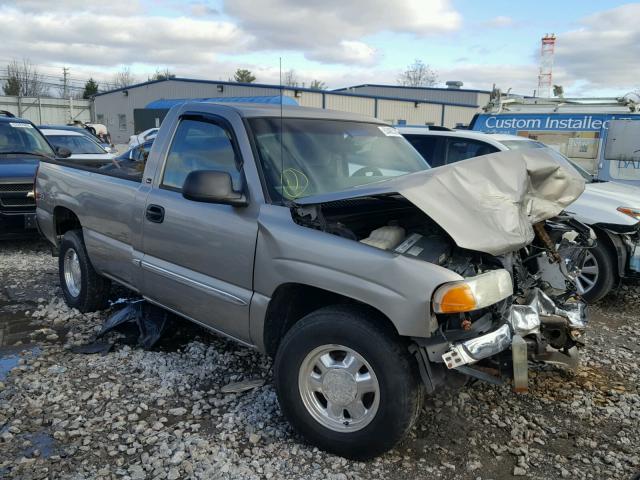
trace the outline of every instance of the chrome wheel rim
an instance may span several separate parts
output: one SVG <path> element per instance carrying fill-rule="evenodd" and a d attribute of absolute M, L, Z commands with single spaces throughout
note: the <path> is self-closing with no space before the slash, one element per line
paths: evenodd
<path fill-rule="evenodd" d="M 596 258 L 590 251 L 587 251 L 582 266 L 578 275 L 576 278 L 576 282 L 579 294 L 584 294 L 593 288 L 597 281 L 599 276 L 599 270 Z"/>
<path fill-rule="evenodd" d="M 79 296 L 81 287 L 81 270 L 78 256 L 75 250 L 69 248 L 65 254 L 63 263 L 65 284 L 68 291 L 71 296 L 75 297 Z"/>
<path fill-rule="evenodd" d="M 300 366 L 298 384 L 303 403 L 308 412 L 318 423 L 331 430 L 341 432 L 352 432 L 365 428 L 375 417 L 379 406 L 380 396 L 379 381 L 369 363 L 357 352 L 351 348 L 335 344 L 319 346 L 307 355 Z"/>

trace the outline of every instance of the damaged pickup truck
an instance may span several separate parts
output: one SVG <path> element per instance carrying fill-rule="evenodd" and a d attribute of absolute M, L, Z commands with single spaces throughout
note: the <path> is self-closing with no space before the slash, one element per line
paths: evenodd
<path fill-rule="evenodd" d="M 145 164 L 134 174 L 57 161 L 42 161 L 36 181 L 37 218 L 41 230 L 59 256 L 60 282 L 67 304 L 86 312 L 105 306 L 111 280 L 128 287 L 151 302 L 274 357 L 274 383 L 283 414 L 306 439 L 321 448 L 351 458 L 369 458 L 392 448 L 410 429 L 420 409 L 423 394 L 472 377 L 494 382 L 517 372 L 516 386 L 525 387 L 528 361 L 573 364 L 585 330 L 585 308 L 575 291 L 576 265 L 595 240 L 591 230 L 561 213 L 585 189 L 582 177 L 560 159 L 537 151 L 499 153 L 431 170 L 417 152 L 395 130 L 376 120 L 342 113 L 290 107 L 192 102 L 174 107 L 166 117 Z M 548 281 L 561 274 L 564 283 Z"/>

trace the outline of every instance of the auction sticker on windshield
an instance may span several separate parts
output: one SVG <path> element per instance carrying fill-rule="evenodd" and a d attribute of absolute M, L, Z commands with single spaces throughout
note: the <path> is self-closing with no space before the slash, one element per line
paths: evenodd
<path fill-rule="evenodd" d="M 400 137 L 402 136 L 397 129 L 392 127 L 386 126 L 380 126 L 378 127 L 383 134 L 387 136 Z"/>
<path fill-rule="evenodd" d="M 17 128 L 33 128 L 33 126 L 31 124 L 27 123 L 18 123 L 10 122 L 10 126 Z"/>

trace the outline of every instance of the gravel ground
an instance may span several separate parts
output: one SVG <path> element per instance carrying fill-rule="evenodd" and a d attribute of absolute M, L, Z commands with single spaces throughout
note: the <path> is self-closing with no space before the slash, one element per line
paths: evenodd
<path fill-rule="evenodd" d="M 417 425 L 408 439 L 393 451 L 370 462 L 351 462 L 308 446 L 292 432 L 281 415 L 271 380 L 270 359 L 192 326 L 179 324 L 175 336 L 149 351 L 119 343 L 106 355 L 72 354 L 70 346 L 90 342 L 109 312 L 84 315 L 65 306 L 57 281 L 57 265 L 44 244 L 36 241 L 0 243 L 0 478 L 125 479 L 225 479 L 266 478 L 309 479 L 508 479 L 518 476 L 534 479 L 628 479 L 640 469 L 640 372 L 638 358 L 640 351 L 640 285 L 625 285 L 592 309 L 589 339 L 577 373 L 550 366 L 532 371 L 529 395 L 514 395 L 508 386 L 476 385 L 428 399 Z M 242 394 L 224 394 L 220 389 L 231 382 L 264 379 L 264 385 Z M 114 300 L 124 292 L 115 290 Z"/>

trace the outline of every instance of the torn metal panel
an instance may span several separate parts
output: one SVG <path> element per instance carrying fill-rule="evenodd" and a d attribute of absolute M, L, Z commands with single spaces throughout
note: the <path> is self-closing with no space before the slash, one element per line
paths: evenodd
<path fill-rule="evenodd" d="M 538 152 L 507 151 L 475 158 L 449 166 L 402 177 L 399 193 L 413 203 L 441 226 L 454 240 L 458 246 L 495 255 L 517 250 L 531 243 L 534 237 L 533 224 L 556 216 L 583 192 L 585 183 L 582 177 L 571 167 L 563 164 L 563 158 L 547 150 Z"/>

